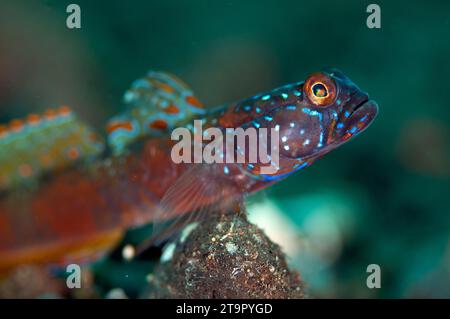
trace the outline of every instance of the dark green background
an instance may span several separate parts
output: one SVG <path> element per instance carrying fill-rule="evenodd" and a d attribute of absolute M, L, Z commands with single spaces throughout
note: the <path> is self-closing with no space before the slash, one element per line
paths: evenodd
<path fill-rule="evenodd" d="M 100 131 L 108 118 L 122 109 L 121 98 L 131 81 L 143 75 L 150 68 L 170 71 L 188 82 L 206 104 L 212 106 L 248 96 L 290 82 L 302 80 L 310 73 L 328 65 L 339 68 L 372 97 L 380 106 L 379 116 L 370 128 L 358 138 L 328 155 L 313 166 L 266 191 L 263 200 L 272 201 L 299 227 L 299 241 L 323 239 L 325 250 L 306 264 L 301 255 L 291 257 L 292 264 L 299 268 L 313 295 L 324 297 L 450 297 L 450 222 L 449 151 L 450 1 L 376 1 L 381 7 L 382 29 L 367 29 L 366 22 L 368 1 L 209 1 L 203 0 L 155 1 L 0 1 L 0 117 L 2 121 L 67 103 Z M 370 291 L 365 285 L 367 264 L 378 263 L 382 270 L 382 289 Z M 81 6 L 82 30 L 67 30 L 65 7 L 74 2 Z M 327 240 L 333 241 L 329 246 L 333 251 L 327 251 Z"/>

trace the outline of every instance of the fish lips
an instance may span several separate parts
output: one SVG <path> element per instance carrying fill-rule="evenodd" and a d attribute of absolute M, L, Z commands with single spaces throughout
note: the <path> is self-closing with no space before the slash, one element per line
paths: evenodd
<path fill-rule="evenodd" d="M 373 100 L 369 100 L 367 97 L 354 104 L 346 121 L 343 128 L 337 130 L 335 125 L 335 129 L 330 141 L 322 148 L 310 156 L 299 158 L 300 163 L 308 162 L 312 163 L 316 159 L 335 149 L 344 143 L 345 143 L 352 137 L 363 131 L 365 129 L 373 122 L 378 112 L 378 104 Z"/>
<path fill-rule="evenodd" d="M 378 104 L 374 100 L 366 99 L 361 102 L 354 107 L 352 112 L 347 120 L 345 124 L 344 129 L 345 134 L 355 135 L 361 132 L 367 128 L 373 121 L 376 117 L 378 112 Z"/>

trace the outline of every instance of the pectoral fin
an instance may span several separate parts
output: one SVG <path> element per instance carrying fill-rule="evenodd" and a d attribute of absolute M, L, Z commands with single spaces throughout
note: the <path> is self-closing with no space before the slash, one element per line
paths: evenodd
<path fill-rule="evenodd" d="M 140 245 L 138 251 L 142 251 L 150 246 L 155 246 L 160 245 L 175 235 L 187 225 L 194 222 L 200 222 L 212 214 L 225 212 L 227 209 L 231 209 L 242 200 L 242 194 L 238 193 L 230 182 L 224 179 L 217 171 L 217 166 L 209 164 L 193 164 L 193 166 L 189 169 L 179 178 L 175 184 L 170 187 L 162 199 L 156 214 L 151 238 Z"/>

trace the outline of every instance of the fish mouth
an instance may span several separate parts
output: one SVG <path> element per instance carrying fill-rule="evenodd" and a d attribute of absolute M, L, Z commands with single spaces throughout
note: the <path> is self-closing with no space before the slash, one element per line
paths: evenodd
<path fill-rule="evenodd" d="M 355 101 L 357 103 L 352 103 L 354 106 L 350 108 L 349 114 L 346 120 L 343 128 L 336 129 L 336 127 L 330 143 L 314 154 L 302 158 L 302 162 L 322 156 L 338 147 L 366 129 L 374 120 L 378 112 L 378 104 L 373 100 L 369 99 L 366 94 L 365 98 Z"/>
<path fill-rule="evenodd" d="M 335 128 L 333 136 L 334 143 L 339 144 L 357 135 L 366 129 L 374 120 L 378 112 L 378 104 L 373 100 L 369 99 L 368 95 L 363 93 L 354 96 L 340 120 L 343 125 L 340 127 Z"/>
<path fill-rule="evenodd" d="M 364 107 L 365 104 L 369 101 L 368 97 L 367 97 L 362 100 L 362 101 L 357 104 L 352 108 L 351 114 L 350 116 L 358 110 L 359 108 Z"/>
<path fill-rule="evenodd" d="M 354 106 L 349 116 L 349 122 L 347 126 L 351 126 L 357 121 L 365 124 L 365 126 L 369 125 L 373 120 L 376 116 L 378 112 L 378 104 L 373 100 L 366 98 Z M 360 126 L 363 124 L 359 125 Z"/>
<path fill-rule="evenodd" d="M 348 109 L 349 109 L 350 113 L 349 117 L 351 117 L 356 111 L 364 106 L 368 101 L 369 103 L 369 98 L 367 94 L 362 92 L 358 92 L 351 97 Z"/>

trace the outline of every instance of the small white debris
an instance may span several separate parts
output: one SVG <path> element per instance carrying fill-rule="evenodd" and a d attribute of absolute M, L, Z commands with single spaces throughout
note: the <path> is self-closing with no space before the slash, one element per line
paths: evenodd
<path fill-rule="evenodd" d="M 198 226 L 198 222 L 193 222 L 195 223 L 188 224 L 183 230 L 180 237 L 180 243 L 184 243 L 187 238 L 192 231 Z"/>
<path fill-rule="evenodd" d="M 220 238 L 220 241 L 224 241 L 223 240 L 230 236 L 233 231 L 235 223 L 233 221 L 233 224 L 232 222 L 229 230 L 225 235 Z"/>
<path fill-rule="evenodd" d="M 164 249 L 160 258 L 160 262 L 166 262 L 171 260 L 176 247 L 175 243 L 170 243 L 164 247 Z"/>
<path fill-rule="evenodd" d="M 115 288 L 111 290 L 105 295 L 106 299 L 128 299 L 128 297 L 125 293 L 121 288 Z"/>
<path fill-rule="evenodd" d="M 131 245 L 126 245 L 122 250 L 122 255 L 123 259 L 127 260 L 128 261 L 132 260 L 135 256 L 135 248 Z"/>
<path fill-rule="evenodd" d="M 236 267 L 234 268 L 233 269 L 231 275 L 232 278 L 236 276 L 237 274 L 242 272 L 242 269 L 240 267 Z"/>
<path fill-rule="evenodd" d="M 151 273 L 149 273 L 146 277 L 146 281 L 149 283 L 153 283 L 155 280 L 155 276 Z"/>
<path fill-rule="evenodd" d="M 262 238 L 258 235 L 256 234 L 254 234 L 252 235 L 255 240 L 259 243 L 262 243 L 263 242 Z"/>
<path fill-rule="evenodd" d="M 237 252 L 238 248 L 235 244 L 231 242 L 227 242 L 225 245 L 226 249 L 227 249 L 228 253 L 233 254 Z"/>

